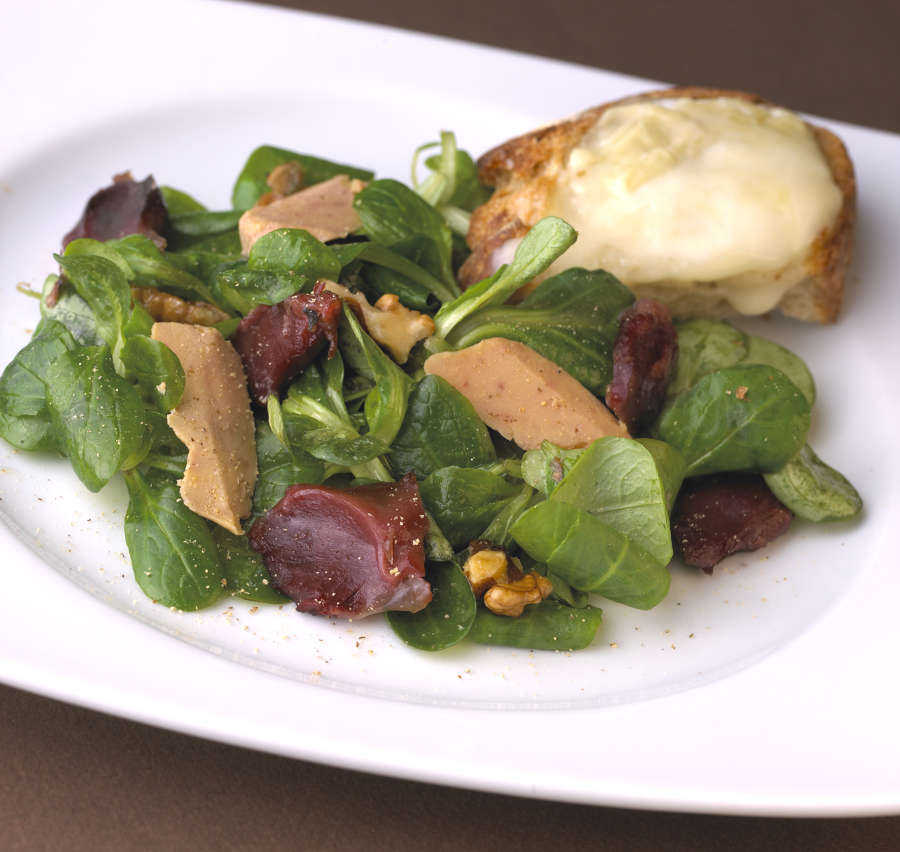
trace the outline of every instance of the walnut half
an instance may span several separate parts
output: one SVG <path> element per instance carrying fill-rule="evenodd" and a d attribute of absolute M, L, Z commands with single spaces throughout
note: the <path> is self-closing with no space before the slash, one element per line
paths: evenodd
<path fill-rule="evenodd" d="M 497 583 L 487 590 L 484 595 L 484 605 L 495 614 L 518 618 L 522 614 L 526 605 L 539 603 L 547 597 L 552 590 L 552 582 L 536 572 L 530 572 L 520 579 L 509 583 Z"/>
<path fill-rule="evenodd" d="M 523 575 L 521 562 L 516 558 L 510 558 L 503 549 L 489 546 L 474 550 L 482 542 L 472 542 L 469 549 L 473 551 L 462 568 L 476 598 L 483 597 L 484 605 L 495 614 L 516 617 L 522 614 L 526 605 L 539 603 L 552 592 L 552 582 L 534 571 Z"/>
<path fill-rule="evenodd" d="M 497 583 L 508 583 L 508 561 L 505 551 L 497 549 L 482 549 L 469 556 L 462 569 L 477 599 L 480 597 L 491 587 Z"/>

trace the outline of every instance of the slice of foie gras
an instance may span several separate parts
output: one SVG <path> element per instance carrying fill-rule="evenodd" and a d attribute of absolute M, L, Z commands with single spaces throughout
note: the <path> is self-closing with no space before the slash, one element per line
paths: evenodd
<path fill-rule="evenodd" d="M 544 439 L 564 449 L 585 447 L 598 438 L 608 436 L 629 437 L 628 431 L 601 402 L 573 377 L 554 363 L 522 343 L 502 338 L 489 338 L 463 350 L 433 354 L 424 364 L 425 372 L 445 379 L 466 397 L 485 424 L 525 450 L 538 448 Z"/>
<path fill-rule="evenodd" d="M 238 535 L 242 534 L 240 519 L 249 515 L 257 476 L 254 424 L 242 363 L 232 345 L 214 328 L 179 323 L 160 322 L 153 324 L 151 336 L 171 349 L 181 362 L 185 376 L 185 387 L 181 401 L 168 415 L 167 422 L 189 451 L 185 473 L 179 483 L 182 500 L 189 509 Z"/>
<path fill-rule="evenodd" d="M 239 234 L 243 253 L 247 255 L 257 239 L 272 231 L 283 228 L 303 229 L 322 242 L 345 237 L 362 226 L 353 204 L 354 196 L 366 185 L 362 181 L 350 178 L 346 175 L 340 175 L 266 204 L 255 206 L 244 213 L 239 220 Z"/>

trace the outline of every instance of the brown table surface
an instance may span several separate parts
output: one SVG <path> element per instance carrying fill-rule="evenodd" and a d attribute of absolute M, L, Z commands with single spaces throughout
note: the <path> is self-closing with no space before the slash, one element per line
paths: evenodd
<path fill-rule="evenodd" d="M 0 849 L 184 849 L 445 850 L 544 850 L 560 843 L 568 849 L 688 850 L 722 848 L 734 849 L 900 850 L 900 818 L 797 820 L 686 815 L 619 810 L 525 800 L 388 779 L 261 754 L 148 727 L 0 686 Z M 434 3 L 411 0 L 300 2 L 279 4 L 472 40 L 677 83 L 709 84 L 758 92 L 779 103 L 805 111 L 900 132 L 900 62 L 896 47 L 900 26 L 898 0 L 758 0 L 736 4 L 712 0 L 597 2 L 566 0 L 493 4 L 485 0 Z"/>

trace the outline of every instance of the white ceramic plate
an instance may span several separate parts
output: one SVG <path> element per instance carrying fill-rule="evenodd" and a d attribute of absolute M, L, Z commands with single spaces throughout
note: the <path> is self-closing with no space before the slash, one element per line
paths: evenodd
<path fill-rule="evenodd" d="M 466 646 L 432 656 L 403 647 L 380 619 L 348 624 L 235 601 L 195 614 L 170 612 L 145 600 L 132 581 L 121 529 L 125 490 L 117 484 L 90 496 L 63 462 L 0 448 L 0 509 L 7 527 L 0 534 L 0 678 L 11 684 L 143 721 L 273 752 L 410 778 L 572 801 L 666 809 L 775 814 L 881 813 L 900 810 L 900 761 L 897 609 L 900 575 L 896 567 L 898 492 L 896 370 L 900 321 L 894 287 L 900 266 L 900 137 L 825 121 L 844 137 L 856 162 L 861 189 L 858 268 L 841 323 L 829 329 L 776 320 L 754 325 L 807 358 L 820 386 L 811 442 L 861 489 L 868 505 L 861 523 L 817 527 L 803 523 L 761 553 L 732 557 L 711 577 L 676 567 L 669 599 L 648 614 L 609 604 L 599 639 L 591 649 L 571 655 Z M 50 255 L 92 191 L 125 168 L 187 190 L 214 207 L 226 206 L 232 180 L 249 150 L 263 141 L 374 167 L 382 175 L 406 178 L 412 149 L 448 126 L 473 153 L 545 121 L 650 85 L 647 81 L 395 30 L 244 5 L 166 0 L 144 6 L 108 2 L 18 5 L 4 20 L 6 52 L 0 73 L 0 301 L 0 360 L 6 364 L 36 322 L 37 306 L 14 289 L 19 280 L 38 286 L 53 266 Z"/>

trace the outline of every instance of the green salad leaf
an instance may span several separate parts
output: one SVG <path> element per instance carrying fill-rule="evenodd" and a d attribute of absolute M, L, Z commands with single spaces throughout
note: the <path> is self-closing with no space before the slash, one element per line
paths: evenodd
<path fill-rule="evenodd" d="M 487 428 L 478 417 L 469 401 L 446 381 L 436 376 L 426 376 L 413 387 L 403 423 L 393 441 L 389 457 L 393 469 L 400 475 L 411 471 L 421 478 L 445 467 L 474 467 L 492 462 L 497 457 Z"/>
<path fill-rule="evenodd" d="M 716 370 L 736 365 L 744 359 L 747 353 L 747 335 L 727 322 L 700 318 L 677 322 L 678 355 L 675 374 L 668 386 L 668 396 L 675 396 L 691 387 L 702 377 Z"/>
<path fill-rule="evenodd" d="M 331 250 L 305 230 L 284 228 L 265 234 L 256 241 L 250 251 L 246 264 L 228 265 L 216 273 L 215 288 L 234 310 L 246 314 L 259 304 L 274 305 L 301 291 L 309 292 L 319 279 L 337 279 L 340 273 L 340 263 Z"/>
<path fill-rule="evenodd" d="M 498 615 L 480 607 L 468 635 L 470 639 L 479 644 L 505 646 L 525 649 L 571 651 L 585 648 L 593 641 L 602 621 L 602 610 L 594 607 L 573 608 L 563 603 L 547 600 L 539 604 L 528 606 L 517 619 Z"/>
<path fill-rule="evenodd" d="M 480 537 L 491 522 L 520 492 L 521 486 L 509 483 L 502 477 L 483 469 L 450 466 L 434 471 L 421 482 L 419 487 L 422 500 L 454 548 L 458 550 L 464 547 L 472 540 Z"/>
<path fill-rule="evenodd" d="M 805 363 L 801 358 L 780 345 L 766 339 L 752 335 L 747 335 L 747 354 L 741 363 L 748 364 L 759 364 L 773 366 L 786 376 L 803 394 L 811 407 L 814 403 L 816 395 L 814 379 Z"/>
<path fill-rule="evenodd" d="M 710 473 L 741 470 L 774 471 L 783 466 L 805 443 L 810 421 L 810 407 L 805 397 L 789 379 L 777 369 L 763 365 L 737 366 L 716 371 L 702 378 L 691 388 L 678 396 L 665 408 L 654 429 L 656 436 L 680 450 L 687 463 L 686 475 L 693 476 Z"/>
<path fill-rule="evenodd" d="M 49 275 L 43 286 L 40 307 L 42 322 L 55 321 L 64 326 L 78 343 L 86 345 L 101 345 L 104 341 L 98 329 L 96 320 L 89 306 L 72 287 L 61 287 L 52 300 L 50 299 L 60 276 Z M 48 300 L 53 301 L 53 305 L 48 304 Z"/>
<path fill-rule="evenodd" d="M 523 478 L 530 486 L 536 489 L 545 496 L 549 496 L 564 478 L 584 451 L 583 449 L 565 450 L 558 447 L 548 441 L 543 441 L 538 449 L 526 451 L 523 456 L 521 470 Z"/>
<path fill-rule="evenodd" d="M 441 308 L 435 316 L 436 335 L 446 338 L 457 325 L 477 311 L 505 303 L 517 290 L 543 272 L 576 241 L 577 234 L 571 226 L 557 217 L 545 217 L 533 226 L 525 236 L 517 248 L 512 263 L 502 267 L 492 276 L 470 287 L 461 295 Z"/>
<path fill-rule="evenodd" d="M 46 377 L 47 402 L 57 440 L 72 464 L 74 471 L 90 491 L 99 491 L 119 470 L 136 464 L 149 449 L 149 430 L 144 414 L 144 406 L 136 388 L 116 373 L 108 347 L 79 347 L 60 353 L 47 370 Z"/>
<path fill-rule="evenodd" d="M 437 651 L 453 646 L 468 635 L 476 616 L 476 603 L 470 585 L 458 566 L 452 562 L 430 562 L 426 567 L 426 577 L 431 585 L 433 596 L 432 601 L 422 610 L 416 613 L 400 612 L 387 612 L 388 621 L 395 633 L 407 644 L 420 650 Z"/>
<path fill-rule="evenodd" d="M 112 248 L 124 259 L 131 271 L 130 281 L 138 286 L 151 286 L 190 301 L 201 301 L 217 303 L 212 290 L 205 281 L 180 266 L 178 261 L 179 255 L 174 253 L 163 253 L 147 236 L 135 234 L 120 239 L 108 241 L 105 245 Z"/>
<path fill-rule="evenodd" d="M 355 369 L 375 383 L 365 398 L 365 414 L 369 429 L 368 436 L 388 446 L 393 442 L 404 421 L 412 385 L 410 378 L 381 349 L 363 329 L 353 311 L 345 305 L 339 338 L 342 354 Z"/>
<path fill-rule="evenodd" d="M 700 378 L 717 370 L 738 365 L 763 364 L 775 367 L 794 383 L 812 406 L 815 400 L 815 383 L 804 361 L 785 348 L 769 340 L 753 335 L 746 334 L 725 321 L 702 319 L 692 319 L 676 324 L 679 348 L 676 373 L 668 388 L 668 396 L 674 396 L 694 386 Z"/>
<path fill-rule="evenodd" d="M 580 456 L 552 493 L 550 500 L 567 503 L 590 513 L 642 548 L 654 562 L 667 565 L 673 556 L 667 505 L 667 490 L 661 479 L 654 455 L 640 442 L 628 438 L 606 437 L 594 441 Z M 677 477 L 676 493 L 682 478 Z"/>
<path fill-rule="evenodd" d="M 123 266 L 100 254 L 88 254 L 74 253 L 69 256 L 54 255 L 68 279 L 92 311 L 98 332 L 110 349 L 115 350 L 121 343 L 122 329 L 131 311 L 131 291 Z"/>
<path fill-rule="evenodd" d="M 289 486 L 295 484 L 320 484 L 325 478 L 325 465 L 303 450 L 301 442 L 289 440 L 287 444 L 281 442 L 265 421 L 257 420 L 256 425 L 256 444 L 258 476 L 253 498 L 253 516 L 261 516 L 280 501 Z M 285 415 L 285 428 L 290 433 L 294 430 L 293 417 Z"/>
<path fill-rule="evenodd" d="M 443 302 L 456 297 L 458 290 L 449 286 L 416 262 L 401 254 L 375 242 L 364 241 L 352 243 L 334 245 L 330 247 L 340 264 L 342 272 L 353 264 L 364 262 L 370 267 L 364 274 L 366 282 L 375 288 L 378 294 L 395 293 L 406 306 L 422 310 L 427 309 L 429 293 Z"/>
<path fill-rule="evenodd" d="M 261 603 L 281 603 L 290 602 L 289 598 L 276 590 L 271 584 L 271 579 L 260 554 L 252 549 L 246 535 L 238 536 L 215 524 L 209 525 L 216 548 L 223 577 L 226 581 L 224 585 L 225 591 L 237 597 Z"/>
<path fill-rule="evenodd" d="M 617 602 L 641 609 L 650 609 L 663 600 L 669 590 L 670 576 L 666 567 L 620 532 L 596 516 L 576 506 L 556 500 L 547 500 L 525 511 L 512 527 L 512 537 L 532 558 L 547 565 L 549 570 L 580 591 L 594 592 Z"/>
<path fill-rule="evenodd" d="M 166 345 L 143 334 L 136 334 L 127 338 L 121 352 L 121 358 L 126 370 L 126 377 L 136 382 L 148 401 L 156 405 L 164 412 L 170 411 L 179 404 L 184 390 L 185 380 L 183 368 L 178 358 Z"/>
<path fill-rule="evenodd" d="M 144 593 L 155 602 L 186 611 L 198 610 L 213 603 L 223 594 L 223 578 L 215 542 L 205 520 L 191 511 L 183 504 L 176 480 L 163 474 L 133 470 L 125 474 L 130 497 L 125 519 L 125 536 L 136 581 Z"/>
<path fill-rule="evenodd" d="M 64 325 L 51 320 L 44 322 L 30 342 L 23 347 L 6 367 L 0 377 L 0 435 L 13 446 L 23 450 L 53 450 L 61 448 L 54 430 L 47 401 L 47 370 L 60 355 L 76 348 L 76 342 Z"/>
<path fill-rule="evenodd" d="M 797 516 L 806 520 L 817 522 L 848 519 L 858 514 L 862 508 L 862 500 L 858 492 L 844 476 L 821 460 L 806 443 L 795 456 L 777 471 L 764 474 L 766 483 L 775 496 Z"/>
<path fill-rule="evenodd" d="M 443 283 L 453 295 L 459 293 L 452 267 L 452 239 L 450 230 L 440 213 L 404 184 L 392 179 L 381 179 L 371 183 L 355 196 L 354 206 L 360 216 L 365 234 L 373 241 L 409 258 Z"/>
<path fill-rule="evenodd" d="M 634 302 L 634 295 L 613 276 L 601 270 L 591 271 L 579 268 L 572 268 L 544 281 L 518 305 L 500 305 L 475 312 L 456 326 L 446 339 L 456 348 L 464 348 L 487 338 L 500 337 L 516 340 L 527 345 L 562 368 L 595 394 L 602 394 L 612 377 L 612 353 L 616 335 L 618 314 Z"/>
<path fill-rule="evenodd" d="M 499 547 L 506 548 L 511 545 L 513 538 L 512 530 L 514 526 L 532 503 L 534 496 L 534 490 L 526 484 L 520 487 L 518 492 L 503 506 L 490 523 L 478 537 L 486 540 Z"/>

